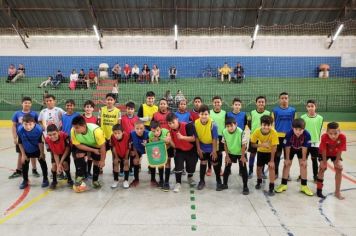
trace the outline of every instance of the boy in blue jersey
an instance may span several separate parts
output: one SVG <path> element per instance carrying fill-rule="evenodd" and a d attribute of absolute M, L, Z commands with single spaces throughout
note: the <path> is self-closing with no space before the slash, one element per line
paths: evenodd
<path fill-rule="evenodd" d="M 10 179 L 16 178 L 22 176 L 22 166 L 21 157 L 22 157 L 18 143 L 17 128 L 22 124 L 23 116 L 27 114 L 30 114 L 34 119 L 37 124 L 38 120 L 38 114 L 35 112 L 31 110 L 32 104 L 32 99 L 29 97 L 23 97 L 22 102 L 22 110 L 16 111 L 14 114 L 12 118 L 12 132 L 14 144 L 16 145 L 16 153 L 18 153 L 17 166 L 17 167 L 13 174 L 9 176 L 9 180 Z M 41 177 L 37 171 L 36 166 L 36 161 L 35 159 L 31 159 L 32 169 L 33 176 L 37 177 Z"/>
<path fill-rule="evenodd" d="M 70 137 L 71 130 L 72 126 L 72 121 L 76 116 L 80 116 L 80 113 L 74 111 L 75 107 L 75 103 L 73 99 L 70 99 L 65 102 L 65 107 L 66 111 L 62 116 L 62 131 L 64 132 Z"/>
<path fill-rule="evenodd" d="M 274 108 L 272 112 L 273 113 L 273 117 L 275 121 L 275 130 L 277 131 L 279 139 L 279 145 L 277 146 L 277 150 L 275 158 L 275 177 L 278 179 L 280 158 L 282 154 L 284 140 L 287 132 L 291 130 L 292 126 L 292 123 L 296 115 L 296 109 L 293 107 L 289 106 L 289 96 L 287 92 L 282 92 L 279 96 L 279 106 Z"/>
<path fill-rule="evenodd" d="M 227 113 L 226 117 L 230 117 L 234 118 L 236 122 L 238 127 L 244 131 L 247 124 L 247 117 L 246 112 L 241 111 L 242 106 L 242 102 L 240 98 L 234 98 L 232 102 L 232 111 L 231 111 Z"/>
<path fill-rule="evenodd" d="M 17 131 L 19 147 L 21 151 L 22 157 L 21 162 L 22 160 L 22 167 L 23 181 L 18 188 L 25 189 L 29 184 L 28 174 L 29 166 L 29 158 L 38 158 L 41 168 L 43 175 L 43 181 L 41 187 L 45 188 L 49 186 L 48 174 L 48 170 L 47 165 L 45 159 L 44 149 L 44 145 L 42 139 L 42 133 L 43 131 L 41 126 L 35 123 L 35 119 L 29 114 L 26 114 L 23 118 L 22 125 L 18 127 Z"/>
<path fill-rule="evenodd" d="M 175 114 L 177 117 L 179 122 L 183 122 L 188 123 L 192 121 L 191 115 L 189 111 L 187 111 L 187 102 L 184 98 L 183 100 L 180 100 L 178 105 L 178 109 L 175 113 Z"/>
<path fill-rule="evenodd" d="M 200 160 L 200 181 L 197 188 L 198 190 L 202 190 L 205 186 L 205 177 L 208 161 L 210 161 L 213 166 L 216 178 L 217 185 L 216 186 L 216 191 L 223 191 L 222 182 L 220 176 L 220 172 L 222 164 L 222 156 L 217 154 L 218 136 L 218 128 L 214 121 L 210 118 L 208 105 L 201 105 L 199 109 L 199 114 L 200 118 L 195 121 L 196 141 L 197 152 Z"/>
<path fill-rule="evenodd" d="M 130 136 L 131 134 L 131 138 L 134 156 L 133 162 L 134 168 L 134 180 L 131 182 L 130 187 L 135 187 L 139 185 L 139 175 L 140 161 L 143 154 L 145 154 L 145 146 L 148 141 L 149 137 L 149 132 L 145 129 L 144 122 L 139 120 L 139 121 L 135 122 L 135 130 L 131 131 Z M 151 176 L 151 185 L 159 186 L 158 185 L 158 184 L 155 180 L 155 168 L 151 168 L 150 170 Z"/>

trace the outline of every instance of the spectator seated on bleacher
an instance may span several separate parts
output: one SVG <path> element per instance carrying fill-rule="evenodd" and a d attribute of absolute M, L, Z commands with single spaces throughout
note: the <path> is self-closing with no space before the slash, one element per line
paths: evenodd
<path fill-rule="evenodd" d="M 57 89 L 62 81 L 66 80 L 65 79 L 61 71 L 59 70 L 58 70 L 56 75 L 54 79 L 51 81 L 52 89 Z"/>
<path fill-rule="evenodd" d="M 11 64 L 8 69 L 8 76 L 6 82 L 8 83 L 12 81 L 16 75 L 16 69 L 14 65 L 12 64 Z"/>
<path fill-rule="evenodd" d="M 320 64 L 319 69 L 319 78 L 329 78 L 329 76 L 330 66 L 327 64 Z"/>
<path fill-rule="evenodd" d="M 141 70 L 141 77 L 140 81 L 143 82 L 149 82 L 150 80 L 150 70 L 147 64 L 144 64 L 142 69 Z"/>
<path fill-rule="evenodd" d="M 78 75 L 78 79 L 76 83 L 76 88 L 80 89 L 87 88 L 85 79 L 86 75 L 84 71 L 84 69 L 81 69 L 79 74 Z"/>
<path fill-rule="evenodd" d="M 23 64 L 19 64 L 18 68 L 16 72 L 16 76 L 10 81 L 13 83 L 14 83 L 19 79 L 21 79 L 25 77 L 25 68 Z"/>
<path fill-rule="evenodd" d="M 160 71 L 157 65 L 154 64 L 152 69 L 151 72 L 151 83 L 154 83 L 156 80 L 157 85 L 159 83 L 160 73 Z"/>
<path fill-rule="evenodd" d="M 93 69 L 91 68 L 90 68 L 85 80 L 87 84 L 87 88 L 90 88 L 90 84 L 95 83 L 95 85 L 98 85 L 98 81 L 97 76 Z"/>
<path fill-rule="evenodd" d="M 131 70 L 131 75 L 135 82 L 137 82 L 139 77 L 140 71 L 139 67 L 138 67 L 136 63 L 133 68 Z"/>
<path fill-rule="evenodd" d="M 126 83 L 131 77 L 131 66 L 130 68 L 129 64 L 126 63 L 124 67 L 123 72 L 124 78 L 123 78 Z"/>
<path fill-rule="evenodd" d="M 236 83 L 242 83 L 245 77 L 244 70 L 244 69 L 241 65 L 240 63 L 237 63 L 236 67 L 234 69 L 234 73 L 235 77 L 234 79 Z"/>
<path fill-rule="evenodd" d="M 50 85 L 53 79 L 53 77 L 52 76 L 48 76 L 47 80 L 46 80 L 42 82 L 41 83 L 38 87 L 38 88 L 47 87 L 49 83 Z"/>
<path fill-rule="evenodd" d="M 120 84 L 121 80 L 121 68 L 119 64 L 115 64 L 113 68 L 112 69 L 112 75 L 113 79 L 118 81 Z"/>
<path fill-rule="evenodd" d="M 220 68 L 219 71 L 221 75 L 221 82 L 223 83 L 225 79 L 228 79 L 228 82 L 231 82 L 231 77 L 230 73 L 232 72 L 231 68 L 228 66 L 227 62 L 225 62 L 223 67 Z"/>
<path fill-rule="evenodd" d="M 102 63 L 100 64 L 99 65 L 99 79 L 108 79 L 109 77 L 108 68 L 109 70 L 109 65 L 106 63 Z"/>
<path fill-rule="evenodd" d="M 169 72 L 168 72 L 170 80 L 173 81 L 175 81 L 176 83 L 177 70 L 175 66 L 171 66 L 169 69 Z"/>
<path fill-rule="evenodd" d="M 69 89 L 74 90 L 76 89 L 76 87 L 78 79 L 78 72 L 77 74 L 75 69 L 73 69 L 70 75 L 70 78 Z"/>

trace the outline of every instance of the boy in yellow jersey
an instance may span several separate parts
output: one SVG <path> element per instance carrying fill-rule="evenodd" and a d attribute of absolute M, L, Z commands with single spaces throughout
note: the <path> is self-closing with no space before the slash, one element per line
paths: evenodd
<path fill-rule="evenodd" d="M 148 131 L 150 131 L 150 121 L 152 120 L 154 113 L 158 112 L 158 107 L 154 104 L 155 100 L 155 93 L 152 91 L 148 91 L 146 94 L 146 103 L 143 104 L 139 107 L 138 112 L 137 114 L 140 119 L 140 120 L 144 122 L 145 129 Z"/>
<path fill-rule="evenodd" d="M 272 116 L 265 115 L 261 117 L 261 128 L 255 130 L 251 137 L 251 143 L 253 147 L 257 148 L 257 185 L 254 187 L 257 189 L 261 189 L 262 177 L 262 171 L 265 165 L 268 165 L 269 173 L 269 193 L 268 191 L 269 196 L 274 196 L 274 190 L 275 170 L 274 172 L 275 164 L 275 156 L 277 148 L 279 141 L 277 132 L 272 128 L 273 120 Z"/>
<path fill-rule="evenodd" d="M 93 172 L 93 187 L 96 188 L 102 187 L 98 180 L 99 178 L 100 168 L 103 168 L 105 165 L 106 152 L 105 147 L 105 137 L 103 132 L 101 128 L 94 124 L 86 123 L 83 116 L 77 116 L 72 120 L 71 138 L 73 146 L 74 146 L 72 150 L 74 158 L 76 169 L 76 178 L 75 185 L 80 186 L 84 178 L 86 167 L 85 157 L 89 152 L 94 163 Z"/>
<path fill-rule="evenodd" d="M 198 190 L 202 190 L 205 186 L 205 177 L 207 165 L 209 159 L 214 167 L 216 179 L 217 184 L 216 191 L 223 191 L 220 175 L 220 171 L 222 163 L 222 158 L 218 156 L 217 152 L 218 138 L 218 128 L 216 124 L 212 120 L 209 115 L 209 109 L 207 105 L 201 105 L 199 109 L 199 114 L 200 118 L 195 121 L 196 141 L 197 151 L 200 161 L 200 181 L 197 188 Z"/>
<path fill-rule="evenodd" d="M 106 151 L 110 150 L 111 148 L 111 142 L 110 142 L 112 134 L 112 127 L 116 124 L 120 124 L 121 117 L 121 113 L 119 109 L 115 107 L 116 99 L 116 95 L 112 93 L 108 93 L 107 95 L 106 93 L 106 100 L 105 102 L 106 106 L 104 106 L 99 110 L 98 121 L 102 130 L 103 130 L 106 142 Z M 113 157 L 113 161 L 114 163 L 114 159 Z"/>
<path fill-rule="evenodd" d="M 228 79 L 229 84 L 231 81 L 231 75 L 230 75 L 232 71 L 232 69 L 228 66 L 227 62 L 225 62 L 223 67 L 220 68 L 219 71 L 221 75 L 221 82 L 223 83 L 225 79 Z"/>

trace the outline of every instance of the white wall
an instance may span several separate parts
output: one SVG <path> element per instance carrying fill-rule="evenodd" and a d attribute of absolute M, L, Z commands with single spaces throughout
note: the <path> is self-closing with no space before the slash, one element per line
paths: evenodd
<path fill-rule="evenodd" d="M 356 52 L 356 36 L 339 37 L 330 50 L 327 49 L 328 41 L 326 36 L 258 36 L 256 40 L 254 48 L 250 50 L 251 38 L 244 36 L 238 36 L 234 37 L 230 36 L 201 36 L 179 37 L 178 50 L 174 50 L 174 44 L 173 37 L 161 36 L 107 36 L 102 39 L 103 43 L 104 49 L 100 49 L 95 36 L 31 36 L 27 40 L 30 49 L 25 48 L 18 36 L 0 36 L 0 56 L 86 56 L 114 56 L 118 55 L 125 56 L 202 56 L 340 56 L 344 53 Z"/>

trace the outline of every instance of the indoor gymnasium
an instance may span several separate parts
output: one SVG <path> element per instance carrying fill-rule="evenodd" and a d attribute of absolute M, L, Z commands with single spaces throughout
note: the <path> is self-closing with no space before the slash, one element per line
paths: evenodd
<path fill-rule="evenodd" d="M 284 235 L 356 235 L 356 99 L 356 0 L 60 0 L 0 0 L 0 236 L 61 235 Z"/>

